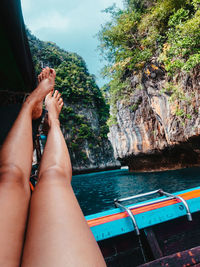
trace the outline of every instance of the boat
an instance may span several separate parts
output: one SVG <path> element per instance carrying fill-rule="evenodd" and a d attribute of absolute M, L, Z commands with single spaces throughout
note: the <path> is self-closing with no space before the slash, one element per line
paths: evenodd
<path fill-rule="evenodd" d="M 115 199 L 113 202 L 113 209 L 95 214 L 91 215 L 85 217 L 90 228 L 100 248 L 108 266 L 112 267 L 147 266 L 166 266 L 170 267 L 183 266 L 200 266 L 200 187 L 198 187 L 178 192 L 172 193 L 165 192 L 161 189 L 121 199 Z M 35 73 L 22 14 L 20 0 L 11 1 L 7 0 L 2 0 L 0 12 L 0 33 L 1 37 L 0 48 L 1 53 L 0 70 L 0 75 L 1 79 L 0 86 L 0 110 L 1 114 L 0 121 L 1 125 L 0 138 L 0 145 L 2 144 L 17 115 L 25 97 L 29 93 L 35 88 L 36 84 Z M 148 200 L 135 204 L 126 204 L 126 201 L 131 201 L 145 196 L 152 196 L 152 200 Z M 37 137 L 39 122 L 35 122 L 33 135 Z M 33 191 L 36 180 L 34 174 L 31 178 L 31 187 Z M 41 134 L 40 140 L 35 137 L 34 142 L 36 147 L 39 145 L 43 138 Z M 38 149 L 37 158 L 39 162 L 41 154 Z"/>
<path fill-rule="evenodd" d="M 132 266 L 166 266 L 170 267 L 179 266 L 200 266 L 200 187 L 197 187 L 172 194 L 165 192 L 161 189 L 146 193 L 117 200 L 113 200 L 116 208 L 111 210 L 87 216 L 86 219 L 100 248 L 108 266 L 118 267 L 119 266 L 127 267 Z M 124 202 L 142 197 L 159 194 L 159 196 L 149 200 L 130 205 L 124 205 Z"/>
<path fill-rule="evenodd" d="M 36 88 L 36 78 L 34 66 L 26 33 L 26 29 L 23 18 L 20 0 L 1 0 L 0 19 L 0 38 L 1 36 L 0 49 L 1 56 L 0 65 L 0 123 L 1 127 L 0 136 L 0 146 L 2 145 L 17 116 L 24 101 L 28 94 Z M 37 138 L 38 128 L 40 124 L 40 119 L 33 122 L 33 132 L 34 146 L 37 147 Z M 40 156 L 38 152 L 38 157 Z"/>

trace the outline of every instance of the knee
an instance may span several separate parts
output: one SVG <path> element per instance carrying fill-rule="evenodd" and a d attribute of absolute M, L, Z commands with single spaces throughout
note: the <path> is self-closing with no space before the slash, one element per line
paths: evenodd
<path fill-rule="evenodd" d="M 0 168 L 0 183 L 22 183 L 24 179 L 23 178 L 23 173 L 21 169 L 17 166 L 13 164 L 3 164 Z"/>
<path fill-rule="evenodd" d="M 49 182 L 55 182 L 62 181 L 71 183 L 72 173 L 71 171 L 65 172 L 61 167 L 57 166 L 52 166 L 48 168 L 41 173 L 39 173 L 39 180 L 43 180 L 43 181 L 47 180 Z"/>

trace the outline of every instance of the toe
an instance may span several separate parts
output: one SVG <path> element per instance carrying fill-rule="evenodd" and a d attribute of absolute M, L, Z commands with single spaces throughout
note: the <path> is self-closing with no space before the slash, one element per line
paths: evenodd
<path fill-rule="evenodd" d="M 51 90 L 47 95 L 47 96 L 52 97 L 53 93 L 53 90 Z"/>
<path fill-rule="evenodd" d="M 61 96 L 62 95 L 58 92 L 57 98 L 58 102 L 59 100 Z"/>
<path fill-rule="evenodd" d="M 54 98 L 57 98 L 58 95 L 58 91 L 56 89 L 54 93 Z"/>
<path fill-rule="evenodd" d="M 44 69 L 43 69 L 40 75 L 41 75 L 41 79 L 45 79 L 45 74 Z"/>
<path fill-rule="evenodd" d="M 38 81 L 41 82 L 43 78 L 43 69 L 38 76 Z"/>
<path fill-rule="evenodd" d="M 48 78 L 48 75 L 46 67 L 44 70 L 44 77 L 45 79 Z"/>
<path fill-rule="evenodd" d="M 51 75 L 54 79 L 56 77 L 56 73 L 54 69 L 51 68 L 50 71 L 50 77 Z"/>
<path fill-rule="evenodd" d="M 62 102 L 63 104 L 63 99 L 61 97 L 58 101 L 58 103 L 60 106 Z"/>
<path fill-rule="evenodd" d="M 47 66 L 45 70 L 46 70 L 47 79 L 49 77 L 50 73 L 50 68 L 48 67 Z"/>
<path fill-rule="evenodd" d="M 63 102 L 59 105 L 60 109 L 61 110 L 64 104 Z"/>

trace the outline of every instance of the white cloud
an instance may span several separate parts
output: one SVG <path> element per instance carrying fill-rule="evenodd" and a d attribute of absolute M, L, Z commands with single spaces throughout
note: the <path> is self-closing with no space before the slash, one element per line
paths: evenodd
<path fill-rule="evenodd" d="M 92 29 L 94 35 L 94 30 L 96 27 L 96 33 L 99 29 L 99 26 L 107 20 L 109 19 L 109 15 L 101 12 L 101 11 L 115 3 L 121 8 L 123 7 L 123 0 L 83 0 L 85 1 L 79 0 L 68 1 L 64 0 L 57 0 L 55 4 L 55 0 L 21 0 L 24 14 L 25 22 L 30 29 L 33 33 L 37 33 L 41 30 L 46 29 L 53 30 L 57 30 L 61 32 L 65 31 L 68 32 L 70 27 L 72 31 L 81 30 L 89 31 Z"/>
<path fill-rule="evenodd" d="M 100 25 L 105 23 L 104 22 L 108 20 L 109 20 L 110 15 L 105 13 L 102 13 L 102 9 L 103 10 L 110 6 L 115 2 L 116 3 L 118 7 L 122 8 L 123 7 L 122 0 L 116 0 L 118 1 L 110 0 L 100 0 L 96 1 L 92 0 L 85 0 L 79 2 L 79 5 L 73 6 L 75 7 L 69 10 L 68 9 L 67 15 L 70 20 L 70 28 L 74 33 L 75 34 L 80 32 L 78 31 L 85 31 L 86 35 L 92 35 L 92 36 L 97 33 L 100 29 Z"/>
<path fill-rule="evenodd" d="M 70 23 L 68 17 L 61 14 L 55 11 L 54 12 L 50 12 L 45 14 L 40 14 L 40 16 L 33 19 L 29 22 L 29 26 L 32 32 L 35 33 L 43 29 L 55 30 L 61 32 L 66 31 L 68 28 Z"/>
<path fill-rule="evenodd" d="M 62 48 L 68 51 L 75 52 L 82 56 L 85 59 L 91 73 L 98 75 L 100 69 L 103 67 L 104 63 L 100 63 L 100 56 L 96 50 L 99 43 L 98 42 L 97 38 L 93 38 L 101 28 L 101 25 L 110 20 L 110 14 L 102 13 L 101 11 L 116 3 L 119 8 L 123 8 L 123 0 L 66 0 L 21 0 L 25 23 L 34 35 L 44 41 L 52 41 L 58 44 Z"/>

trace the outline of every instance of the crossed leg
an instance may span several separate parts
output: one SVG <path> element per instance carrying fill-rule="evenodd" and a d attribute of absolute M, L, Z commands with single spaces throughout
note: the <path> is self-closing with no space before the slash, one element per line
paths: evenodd
<path fill-rule="evenodd" d="M 47 267 L 55 266 L 60 267 L 68 266 L 73 267 L 90 267 L 105 266 L 104 260 L 97 244 L 86 222 L 73 191 L 71 185 L 72 169 L 68 150 L 64 138 L 60 129 L 60 125 L 58 119 L 63 103 L 59 93 L 55 91 L 54 95 L 48 94 L 45 101 L 48 112 L 48 122 L 50 127 L 39 173 L 39 180 L 31 199 L 30 214 L 22 262 L 22 267 Z"/>
<path fill-rule="evenodd" d="M 37 118 L 41 115 L 42 109 L 42 103 L 45 96 L 51 91 L 54 86 L 55 73 L 52 69 L 47 68 L 42 71 L 40 78 L 40 82 L 38 86 L 27 99 L 22 108 L 0 151 L 0 232 L 1 230 L 0 239 L 0 266 L 11 267 L 18 267 L 20 263 L 21 254 L 23 243 L 30 197 L 29 179 L 31 170 L 33 149 L 32 132 L 32 118 Z"/>

